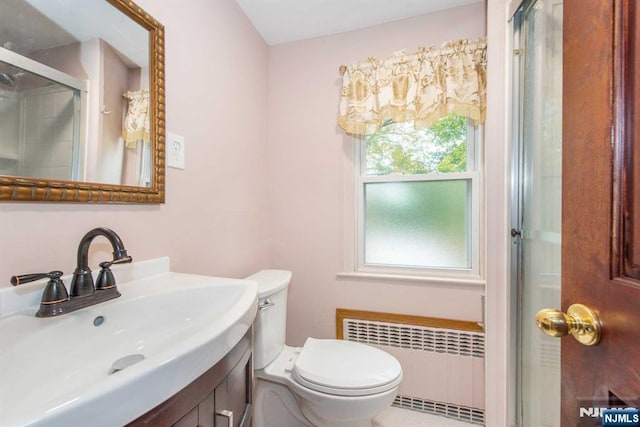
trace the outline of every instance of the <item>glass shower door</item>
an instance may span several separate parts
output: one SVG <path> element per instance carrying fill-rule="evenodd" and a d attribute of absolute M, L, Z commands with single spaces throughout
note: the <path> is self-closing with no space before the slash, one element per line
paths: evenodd
<path fill-rule="evenodd" d="M 536 0 L 524 3 L 515 19 L 518 63 L 517 89 L 519 94 L 518 105 L 517 147 L 515 196 L 517 216 L 514 222 L 514 246 L 517 252 L 516 263 L 519 324 L 518 333 L 518 409 L 520 425 L 530 427 L 557 427 L 560 423 L 560 342 L 541 333 L 535 325 L 535 315 L 541 308 L 560 307 L 562 142 L 562 0 Z"/>

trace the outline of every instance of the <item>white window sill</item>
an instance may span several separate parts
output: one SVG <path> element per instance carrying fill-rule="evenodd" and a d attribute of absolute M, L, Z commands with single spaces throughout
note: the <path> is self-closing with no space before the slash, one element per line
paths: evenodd
<path fill-rule="evenodd" d="M 339 278 L 362 280 L 369 280 L 393 282 L 411 282 L 439 284 L 485 287 L 486 281 L 482 279 L 475 279 L 456 277 L 418 276 L 420 275 L 394 274 L 390 274 L 366 272 L 339 272 L 335 275 Z"/>

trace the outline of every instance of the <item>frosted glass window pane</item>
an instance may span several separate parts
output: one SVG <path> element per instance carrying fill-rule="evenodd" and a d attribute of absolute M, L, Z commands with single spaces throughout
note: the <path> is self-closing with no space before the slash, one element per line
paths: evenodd
<path fill-rule="evenodd" d="M 471 268 L 470 252 L 471 242 L 471 229 L 469 216 L 471 184 L 471 180 L 445 180 L 443 181 L 422 181 L 371 183 L 365 183 L 364 260 L 365 264 L 391 265 L 440 268 Z"/>

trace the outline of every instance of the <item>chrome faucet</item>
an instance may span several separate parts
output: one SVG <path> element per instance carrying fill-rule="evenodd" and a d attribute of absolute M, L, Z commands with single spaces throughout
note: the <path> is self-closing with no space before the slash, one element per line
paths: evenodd
<path fill-rule="evenodd" d="M 107 228 L 96 228 L 86 233 L 81 240 L 78 248 L 77 265 L 72 278 L 70 297 L 67 293 L 65 286 L 60 277 L 64 274 L 60 271 L 53 271 L 49 273 L 43 273 L 29 274 L 11 277 L 11 283 L 15 286 L 47 277 L 50 279 L 43 292 L 39 309 L 35 316 L 40 317 L 52 317 L 70 312 L 116 298 L 121 295 L 117 289 L 115 279 L 109 267 L 113 264 L 133 262 L 128 254 L 119 236 L 113 231 Z M 91 243 L 96 236 L 105 236 L 110 242 L 113 249 L 113 260 L 100 263 L 101 270 L 97 278 L 97 286 L 94 282 L 88 263 L 88 251 Z"/>

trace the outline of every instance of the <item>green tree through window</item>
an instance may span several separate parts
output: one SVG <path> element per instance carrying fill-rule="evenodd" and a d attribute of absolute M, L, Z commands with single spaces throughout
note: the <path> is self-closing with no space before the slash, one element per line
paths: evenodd
<path fill-rule="evenodd" d="M 409 175 L 418 174 L 465 172 L 467 168 L 467 118 L 462 116 L 450 115 L 444 117 L 426 129 L 416 130 L 413 123 L 396 123 L 390 120 L 384 123 L 381 129 L 376 133 L 366 137 L 367 160 L 366 165 L 366 175 L 372 176 L 394 174 Z"/>

